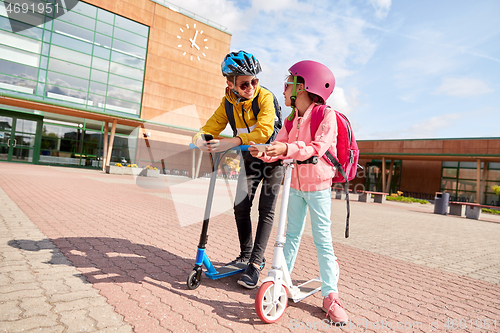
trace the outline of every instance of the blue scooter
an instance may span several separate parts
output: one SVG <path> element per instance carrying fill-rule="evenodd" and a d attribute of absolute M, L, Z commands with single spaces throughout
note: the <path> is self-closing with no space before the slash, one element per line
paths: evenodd
<path fill-rule="evenodd" d="M 210 152 L 209 154 L 212 168 L 207 199 L 205 209 L 203 224 L 194 267 L 187 279 L 187 288 L 193 290 L 198 288 L 201 283 L 202 271 L 203 271 L 202 267 L 205 266 L 205 275 L 209 278 L 213 280 L 225 277 L 244 272 L 248 265 L 244 263 L 239 263 L 232 265 L 223 266 L 217 269 L 213 266 L 205 251 L 209 221 L 215 187 L 217 176 L 217 172 L 219 164 L 222 159 L 227 152 L 233 150 L 248 151 L 248 145 L 241 145 L 229 149 L 229 150 L 222 152 Z M 202 137 L 209 145 L 209 141 L 213 139 L 213 136 L 204 134 Z M 192 149 L 199 149 L 192 143 L 188 146 Z"/>

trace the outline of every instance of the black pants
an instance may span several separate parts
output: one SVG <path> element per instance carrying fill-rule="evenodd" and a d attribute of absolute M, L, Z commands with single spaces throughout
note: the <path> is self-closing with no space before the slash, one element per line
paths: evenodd
<path fill-rule="evenodd" d="M 245 257 L 250 257 L 250 261 L 260 265 L 264 259 L 264 254 L 273 225 L 276 204 L 282 181 L 283 175 L 283 168 L 278 162 L 269 164 L 244 153 L 244 168 L 241 169 L 238 180 L 234 209 L 235 216 L 240 244 L 241 255 Z M 252 239 L 251 207 L 257 188 L 262 180 L 262 186 L 259 201 L 259 216 L 255 239 L 254 245 Z"/>

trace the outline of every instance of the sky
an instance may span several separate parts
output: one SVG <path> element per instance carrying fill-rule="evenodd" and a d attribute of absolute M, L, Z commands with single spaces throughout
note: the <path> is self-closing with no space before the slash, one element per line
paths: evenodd
<path fill-rule="evenodd" d="M 421 0 L 417 1 L 367 0 L 251 0 L 247 1 L 229 0 L 167 0 L 172 3 L 224 26 L 232 34 L 231 51 L 244 50 L 256 55 L 264 71 L 259 75 L 260 83 L 270 89 L 279 99 L 284 115 L 288 115 L 291 110 L 283 104 L 283 82 L 291 65 L 302 60 L 314 60 L 329 66 L 336 78 L 336 87 L 327 104 L 348 116 L 358 140 L 450 138 L 500 137 L 500 25 L 497 20 L 500 15 L 500 1 L 494 0 L 465 1 L 461 0 Z"/>

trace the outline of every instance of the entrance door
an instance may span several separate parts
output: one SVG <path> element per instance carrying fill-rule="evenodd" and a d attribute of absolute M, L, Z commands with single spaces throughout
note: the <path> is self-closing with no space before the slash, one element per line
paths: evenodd
<path fill-rule="evenodd" d="M 11 112 L 0 111 L 0 161 L 34 163 L 38 163 L 40 146 L 40 139 L 42 123 L 42 118 L 40 117 Z"/>

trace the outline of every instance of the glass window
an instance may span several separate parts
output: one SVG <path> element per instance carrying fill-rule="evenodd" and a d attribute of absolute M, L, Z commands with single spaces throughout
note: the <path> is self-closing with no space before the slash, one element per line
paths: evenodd
<path fill-rule="evenodd" d="M 41 49 L 41 42 L 37 40 L 11 33 L 0 30 L 0 39 L 3 45 L 11 46 L 12 47 L 23 50 L 39 54 Z"/>
<path fill-rule="evenodd" d="M 79 104 L 85 104 L 86 100 L 87 92 L 78 91 L 62 87 L 47 85 L 47 97 L 66 101 Z"/>
<path fill-rule="evenodd" d="M 492 162 L 489 163 L 489 168 L 492 169 L 500 169 L 500 163 Z"/>
<path fill-rule="evenodd" d="M 475 181 L 465 180 L 459 180 L 458 185 L 458 190 L 461 191 L 476 191 L 476 183 Z"/>
<path fill-rule="evenodd" d="M 106 47 L 111 48 L 112 38 L 104 35 L 97 33 L 95 35 L 95 44 L 99 46 L 103 46 Z"/>
<path fill-rule="evenodd" d="M 445 168 L 444 167 L 442 176 L 445 177 L 451 177 L 456 178 L 457 176 L 457 169 L 453 169 Z"/>
<path fill-rule="evenodd" d="M 142 82 L 118 76 L 113 74 L 109 74 L 109 84 L 115 86 L 139 92 L 143 91 L 142 90 Z"/>
<path fill-rule="evenodd" d="M 39 82 L 44 83 L 46 82 L 46 78 L 47 72 L 46 70 L 40 70 L 39 73 L 39 77 L 38 75 Z"/>
<path fill-rule="evenodd" d="M 53 44 L 65 47 L 76 51 L 85 53 L 90 54 L 92 53 L 92 43 L 91 43 L 84 41 L 78 40 L 74 38 L 59 34 L 60 33 L 53 33 L 52 42 Z"/>
<path fill-rule="evenodd" d="M 148 36 L 149 28 L 146 26 L 136 22 L 130 20 L 125 18 L 118 15 L 116 15 L 115 18 L 115 26 L 131 31 L 138 33 L 140 35 L 144 36 Z"/>
<path fill-rule="evenodd" d="M 38 68 L 33 67 L 21 64 L 0 59 L 0 73 L 2 73 L 23 78 L 32 80 L 36 80 L 38 75 Z"/>
<path fill-rule="evenodd" d="M 114 24 L 114 19 L 115 15 L 112 13 L 103 9 L 99 8 L 98 9 L 98 13 L 97 17 L 99 21 L 100 20 L 106 22 L 110 24 Z"/>
<path fill-rule="evenodd" d="M 105 98 L 104 96 L 89 94 L 88 97 L 88 105 L 100 108 L 104 108 L 105 102 Z M 91 83 L 92 85 L 92 82 Z"/>
<path fill-rule="evenodd" d="M 106 84 L 105 84 L 92 81 L 91 80 L 89 88 L 89 92 L 92 93 L 101 95 L 105 96 L 107 87 Z"/>
<path fill-rule="evenodd" d="M 93 31 L 96 27 L 96 23 L 95 19 L 82 15 L 74 11 L 69 11 L 55 20 L 54 21 L 60 20 L 79 26 Z"/>
<path fill-rule="evenodd" d="M 24 135 L 17 135 L 15 136 L 16 142 L 16 147 L 34 147 L 35 139 L 36 135 L 22 134 Z"/>
<path fill-rule="evenodd" d="M 113 36 L 117 39 L 131 43 L 143 48 L 147 48 L 147 38 L 144 37 L 117 27 L 115 27 Z"/>
<path fill-rule="evenodd" d="M 91 71 L 91 80 L 103 83 L 107 83 L 108 77 L 108 73 L 106 72 L 101 71 L 93 69 Z"/>
<path fill-rule="evenodd" d="M 25 80 L 18 77 L 14 77 L 0 74 L 0 89 L 5 89 L 19 92 L 29 94 L 34 94 L 36 86 L 36 81 Z"/>
<path fill-rule="evenodd" d="M 97 7 L 87 4 L 81 1 L 79 1 L 76 6 L 72 9 L 72 11 L 77 12 L 84 15 L 94 18 L 96 17 L 97 13 Z"/>
<path fill-rule="evenodd" d="M 94 46 L 94 56 L 96 56 L 105 59 L 109 59 L 110 57 L 111 50 L 110 49 L 98 46 Z"/>
<path fill-rule="evenodd" d="M 94 32 L 74 25 L 61 21 L 55 20 L 54 23 L 54 29 L 53 27 L 54 32 L 63 34 L 67 36 L 86 41 L 90 43 L 94 40 Z"/>
<path fill-rule="evenodd" d="M 30 66 L 37 67 L 39 66 L 39 61 L 40 57 L 39 54 L 28 52 L 13 48 L 0 44 L 0 58 L 14 62 Z M 2 67 L 0 70 L 4 71 Z"/>
<path fill-rule="evenodd" d="M 111 56 L 111 60 L 119 63 L 133 67 L 140 69 L 144 69 L 145 63 L 145 61 L 132 56 L 121 53 L 116 51 L 112 51 Z"/>
<path fill-rule="evenodd" d="M 67 61 L 80 64 L 84 66 L 90 67 L 91 61 L 91 56 L 89 55 L 78 52 L 64 48 L 58 46 L 52 45 L 50 53 L 50 56 L 56 58 Z"/>
<path fill-rule="evenodd" d="M 97 57 L 93 57 L 92 60 L 92 67 L 106 72 L 109 70 L 109 66 L 110 62 L 106 60 Z"/>
<path fill-rule="evenodd" d="M 460 168 L 459 174 L 459 178 L 464 179 L 476 179 L 477 177 L 477 170 L 475 169 L 466 169 Z"/>
<path fill-rule="evenodd" d="M 124 42 L 114 39 L 113 42 L 113 50 L 116 50 L 124 52 L 123 53 L 132 55 L 137 57 L 141 59 L 144 59 L 146 54 L 146 50 L 145 48 L 141 48 L 137 46 Z"/>
<path fill-rule="evenodd" d="M 49 70 L 58 72 L 86 79 L 89 79 L 90 75 L 90 68 L 86 67 L 55 59 L 51 58 L 49 64 Z"/>
<path fill-rule="evenodd" d="M 131 78 L 142 81 L 144 78 L 144 71 L 142 70 L 137 69 L 133 68 L 113 62 L 111 62 L 110 67 L 109 69 L 110 73 L 116 74 L 121 76 L 125 76 Z"/>
<path fill-rule="evenodd" d="M 460 168 L 472 168 L 476 169 L 477 167 L 477 163 L 475 162 L 460 162 Z"/>
<path fill-rule="evenodd" d="M 119 100 L 108 97 L 106 100 L 106 109 L 113 110 L 121 112 L 137 114 L 139 113 L 139 104 L 137 104 L 121 100 Z"/>
<path fill-rule="evenodd" d="M 458 167 L 458 162 L 454 162 L 446 161 L 442 163 L 443 167 Z"/>
<path fill-rule="evenodd" d="M 21 132 L 25 133 L 36 134 L 37 121 L 31 121 L 33 120 L 19 119 L 19 117 L 16 121 L 16 132 Z"/>
<path fill-rule="evenodd" d="M 56 85 L 73 89 L 79 89 L 77 90 L 87 91 L 88 87 L 88 80 L 86 80 L 71 76 L 59 73 L 48 71 L 47 79 L 47 83 L 52 85 Z"/>
<path fill-rule="evenodd" d="M 108 86 L 107 96 L 123 100 L 139 103 L 141 102 L 141 95 L 143 95 L 139 92 L 135 92 L 128 90 L 123 89 L 116 87 L 109 85 L 111 86 Z"/>
<path fill-rule="evenodd" d="M 15 34 L 29 37 L 34 39 L 41 40 L 42 39 L 43 31 L 42 29 L 14 20 L 10 20 L 6 17 L 0 17 L 0 29 L 6 30 L 7 32 L 11 32 L 12 30 L 19 31 Z"/>
<path fill-rule="evenodd" d="M 96 32 L 100 33 L 105 35 L 112 36 L 113 32 L 113 26 L 100 21 L 98 21 L 96 27 Z"/>
<path fill-rule="evenodd" d="M 456 188 L 456 184 L 457 184 L 456 180 L 450 179 L 442 179 L 441 185 L 441 189 L 444 190 L 449 190 L 454 191 Z"/>
<path fill-rule="evenodd" d="M 491 169 L 487 171 L 487 180 L 496 181 L 500 181 L 500 170 L 491 170 Z"/>

